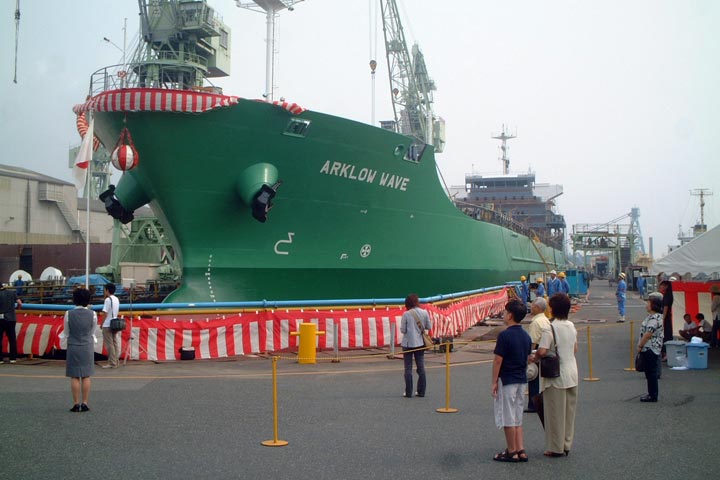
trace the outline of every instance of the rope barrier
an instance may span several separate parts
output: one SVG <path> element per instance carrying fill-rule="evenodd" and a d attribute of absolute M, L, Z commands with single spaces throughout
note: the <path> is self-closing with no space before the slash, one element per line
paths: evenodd
<path fill-rule="evenodd" d="M 342 354 L 333 346 L 331 350 L 323 350 L 328 352 L 332 350 L 332 356 L 327 358 L 317 357 L 318 362 L 327 362 L 338 363 L 341 361 L 348 361 L 365 359 L 375 357 L 384 357 L 390 359 L 394 359 L 401 355 L 421 350 L 434 351 L 439 347 L 444 345 L 447 351 L 449 343 L 443 343 L 433 345 L 433 347 L 422 347 L 401 351 L 396 351 L 390 344 L 376 347 L 389 349 L 380 352 L 357 354 Z M 451 343 L 456 347 L 460 347 L 471 344 L 479 345 L 482 344 L 493 344 L 497 341 L 495 339 L 483 340 L 466 340 L 455 338 Z M 282 360 L 296 361 L 300 359 L 306 359 L 297 355 L 284 353 L 266 352 L 268 355 L 276 356 Z M 598 328 L 620 328 L 624 326 L 623 324 L 604 324 L 592 325 L 587 322 L 586 327 L 589 331 L 591 327 Z M 634 350 L 631 344 L 631 363 L 634 362 Z M 589 335 L 588 343 L 590 346 L 591 338 Z M 630 321 L 631 330 L 634 322 Z M 631 334 L 631 343 L 633 336 L 632 331 Z M 322 350 L 317 353 L 322 353 Z"/>
<path fill-rule="evenodd" d="M 393 360 L 398 355 L 403 355 L 419 351 L 425 351 L 439 347 L 444 346 L 445 360 L 445 406 L 435 409 L 439 413 L 457 413 L 458 409 L 450 407 L 451 388 L 450 361 L 450 353 L 451 345 L 488 344 L 497 342 L 494 340 L 454 340 L 450 342 L 444 342 L 428 347 L 424 346 L 395 353 L 393 344 L 391 348 L 392 355 L 385 352 L 357 355 L 341 356 L 346 360 L 366 359 L 373 357 L 385 357 Z M 288 446 L 288 441 L 278 439 L 278 410 L 277 387 L 277 362 L 283 359 L 297 361 L 301 359 L 297 356 L 286 356 L 272 354 L 272 384 L 273 406 L 273 440 L 267 440 L 260 443 L 265 446 Z M 591 325 L 587 324 L 586 329 L 587 333 L 589 376 L 584 378 L 585 381 L 599 381 L 599 378 L 593 376 L 592 369 L 592 340 Z M 338 363 L 341 357 L 337 348 L 333 348 L 333 356 L 328 359 L 331 363 Z M 632 357 L 632 345 L 634 322 L 630 321 L 631 339 L 631 359 Z M 616 325 L 603 325 L 607 327 Z"/>

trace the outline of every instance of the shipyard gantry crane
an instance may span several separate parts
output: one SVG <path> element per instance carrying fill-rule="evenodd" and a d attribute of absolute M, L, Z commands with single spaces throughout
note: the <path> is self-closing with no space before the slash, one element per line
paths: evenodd
<path fill-rule="evenodd" d="M 444 131 L 444 122 L 440 117 L 435 117 L 432 109 L 433 99 L 432 92 L 436 89 L 435 84 L 429 76 L 422 52 L 416 43 L 409 52 L 403 28 L 395 0 L 381 0 L 380 4 L 383 21 L 383 28 L 392 102 L 395 122 L 395 130 L 399 133 L 411 136 L 423 145 L 428 144 L 434 146 L 436 152 L 442 152 L 445 144 Z"/>
<path fill-rule="evenodd" d="M 583 252 L 587 266 L 587 255 L 605 254 L 614 259 L 613 265 L 617 272 L 622 272 L 625 267 L 633 265 L 640 256 L 646 253 L 639 221 L 640 213 L 639 208 L 633 207 L 630 212 L 603 224 L 574 224 L 571 238 L 574 252 Z M 629 223 L 622 223 L 629 219 Z"/>

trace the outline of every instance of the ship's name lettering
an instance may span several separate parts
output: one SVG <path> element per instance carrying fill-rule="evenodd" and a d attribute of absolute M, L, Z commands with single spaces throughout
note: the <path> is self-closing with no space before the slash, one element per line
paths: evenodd
<path fill-rule="evenodd" d="M 378 177 L 378 171 L 373 169 L 365 168 L 358 169 L 355 165 L 341 162 L 336 162 L 326 161 L 320 170 L 320 173 L 347 178 L 348 179 L 374 184 L 375 180 L 379 178 L 378 183 L 381 186 L 406 191 L 410 179 L 408 178 L 384 172 L 380 172 L 380 176 Z"/>

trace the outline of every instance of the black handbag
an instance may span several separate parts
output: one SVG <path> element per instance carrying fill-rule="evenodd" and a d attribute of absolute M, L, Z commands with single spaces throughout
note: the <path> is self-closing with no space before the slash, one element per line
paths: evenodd
<path fill-rule="evenodd" d="M 635 359 L 635 370 L 638 372 L 644 372 L 645 370 L 645 358 L 643 354 L 642 356 L 642 352 L 637 352 Z"/>
<path fill-rule="evenodd" d="M 553 338 L 555 346 L 555 356 L 547 356 L 541 357 L 540 362 L 540 373 L 541 377 L 546 378 L 556 378 L 560 376 L 560 361 L 558 352 L 557 347 L 557 343 L 555 334 L 553 326 L 551 324 L 551 329 L 553 334 Z"/>
<path fill-rule="evenodd" d="M 122 331 L 124 330 L 126 326 L 126 322 L 124 318 L 115 318 L 110 320 L 110 328 L 113 333 L 117 332 Z"/>

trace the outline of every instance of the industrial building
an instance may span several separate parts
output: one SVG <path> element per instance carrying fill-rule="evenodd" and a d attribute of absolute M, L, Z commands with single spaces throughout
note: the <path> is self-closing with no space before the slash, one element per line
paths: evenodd
<path fill-rule="evenodd" d="M 113 220 L 105 211 L 103 203 L 98 200 L 90 200 L 89 229 L 87 219 L 87 199 L 79 198 L 75 184 L 36 172 L 18 167 L 0 164 L 0 204 L 2 208 L 0 215 L 0 280 L 6 283 L 14 270 L 25 270 L 37 279 L 43 270 L 50 266 L 60 269 L 66 277 L 84 273 L 85 263 L 86 240 L 89 235 L 90 251 L 90 271 L 110 263 L 113 234 Z"/>

